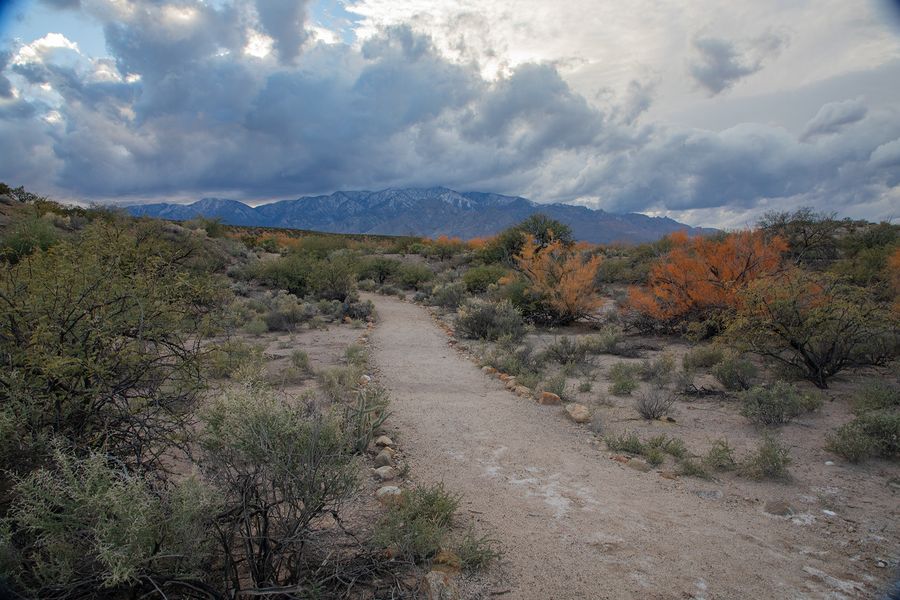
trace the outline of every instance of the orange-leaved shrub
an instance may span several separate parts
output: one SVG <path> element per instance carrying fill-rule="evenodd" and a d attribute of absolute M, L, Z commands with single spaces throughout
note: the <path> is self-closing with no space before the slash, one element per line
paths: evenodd
<path fill-rule="evenodd" d="M 580 248 L 553 237 L 546 245 L 541 246 L 533 240 L 527 238 L 521 251 L 516 257 L 516 264 L 521 274 L 525 277 L 531 295 L 540 299 L 542 314 L 536 316 L 540 320 L 556 324 L 569 323 L 595 312 L 603 303 L 594 282 L 603 257 L 583 252 Z"/>
<path fill-rule="evenodd" d="M 781 271 L 783 265 L 782 256 L 788 245 L 779 237 L 767 239 L 761 231 L 743 231 L 729 234 L 722 238 L 690 237 L 684 232 L 676 232 L 669 237 L 673 247 L 651 266 L 646 288 L 632 287 L 629 291 L 628 308 L 659 323 L 671 324 L 690 319 L 720 321 L 722 316 L 731 312 L 740 304 L 740 293 L 752 282 Z"/>

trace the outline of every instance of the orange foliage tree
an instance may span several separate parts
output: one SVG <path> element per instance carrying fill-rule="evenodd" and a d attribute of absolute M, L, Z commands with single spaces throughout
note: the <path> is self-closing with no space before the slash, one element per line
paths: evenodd
<path fill-rule="evenodd" d="M 595 286 L 596 274 L 602 260 L 601 256 L 589 255 L 579 251 L 572 245 L 557 239 L 551 239 L 549 243 L 542 247 L 529 238 L 525 243 L 520 253 L 515 258 L 519 270 L 528 281 L 529 291 L 539 299 L 544 308 L 542 320 L 558 324 L 569 323 L 589 315 L 597 310 L 603 302 Z"/>
<path fill-rule="evenodd" d="M 753 282 L 763 277 L 779 272 L 782 268 L 782 256 L 788 245 L 780 238 L 767 239 L 761 231 L 745 231 L 730 234 L 720 239 L 700 237 L 689 238 L 683 231 L 670 235 L 672 249 L 652 265 L 646 288 L 631 287 L 627 307 L 655 320 L 669 323 L 690 317 L 714 319 L 736 308 L 740 301 L 740 292 Z"/>

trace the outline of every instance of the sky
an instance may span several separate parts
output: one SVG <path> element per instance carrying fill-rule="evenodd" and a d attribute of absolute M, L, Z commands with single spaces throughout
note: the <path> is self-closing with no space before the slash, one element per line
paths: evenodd
<path fill-rule="evenodd" d="M 664 215 L 694 225 L 736 228 L 751 225 L 765 212 L 809 206 L 823 212 L 872 220 L 900 219 L 900 2 L 884 0 L 760 0 L 740 3 L 708 0 L 275 0 L 0 0 L 0 180 L 61 200 L 92 202 L 192 201 L 208 195 L 257 202 L 341 190 L 436 186 L 519 195 L 540 202 L 566 202 L 612 211 Z"/>

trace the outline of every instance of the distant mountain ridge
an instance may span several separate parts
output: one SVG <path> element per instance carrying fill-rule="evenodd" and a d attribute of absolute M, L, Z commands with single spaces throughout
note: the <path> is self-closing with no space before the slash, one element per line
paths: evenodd
<path fill-rule="evenodd" d="M 378 191 L 339 191 L 329 195 L 309 196 L 251 207 L 239 201 L 215 198 L 204 198 L 192 204 L 159 203 L 127 206 L 126 210 L 134 216 L 148 216 L 171 220 L 187 220 L 200 216 L 220 219 L 225 224 L 290 228 L 342 233 L 460 237 L 465 239 L 493 235 L 536 213 L 543 213 L 570 226 L 576 239 L 597 243 L 637 243 L 656 240 L 674 231 L 687 230 L 693 234 L 712 233 L 714 229 L 694 228 L 665 217 L 652 217 L 637 213 L 617 214 L 566 204 L 539 204 L 521 197 L 481 192 L 459 192 L 441 187 L 429 188 L 389 189 Z"/>

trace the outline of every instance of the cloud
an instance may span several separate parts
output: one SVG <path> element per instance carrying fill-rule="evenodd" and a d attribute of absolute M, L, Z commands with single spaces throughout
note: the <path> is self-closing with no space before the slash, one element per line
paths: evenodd
<path fill-rule="evenodd" d="M 688 67 L 688 71 L 698 85 L 712 95 L 716 95 L 730 88 L 740 80 L 761 70 L 765 62 L 778 54 L 787 42 L 786 36 L 768 33 L 757 38 L 739 43 L 716 37 L 699 35 L 693 39 L 693 46 L 696 52 Z"/>
<path fill-rule="evenodd" d="M 62 9 L 76 9 L 80 8 L 81 4 L 80 0 L 39 0 L 44 4 L 53 8 Z"/>
<path fill-rule="evenodd" d="M 861 98 L 851 100 L 830 103 L 823 105 L 817 113 L 806 125 L 800 137 L 805 140 L 818 136 L 836 133 L 845 126 L 862 120 L 867 115 L 867 108 Z"/>
<path fill-rule="evenodd" d="M 0 51 L 0 99 L 11 98 L 13 94 L 12 84 L 8 78 L 2 74 L 8 63 L 10 58 L 10 53 L 7 51 Z"/>
<path fill-rule="evenodd" d="M 506 66 L 488 78 L 478 61 L 449 58 L 434 38 L 406 25 L 382 27 L 355 45 L 322 42 L 296 29 L 299 22 L 309 31 L 304 8 L 286 12 L 284 30 L 265 25 L 279 9 L 250 0 L 229 2 L 92 0 L 83 7 L 102 23 L 111 57 L 100 59 L 84 56 L 73 42 L 56 33 L 13 48 L 0 73 L 19 96 L 0 98 L 0 153 L 0 179 L 88 200 L 221 194 L 253 199 L 352 189 L 441 185 L 523 195 L 541 201 L 578 201 L 611 210 L 691 215 L 692 221 L 715 225 L 772 207 L 804 203 L 835 210 L 857 206 L 880 212 L 895 195 L 900 123 L 896 109 L 867 105 L 863 98 L 822 107 L 800 135 L 770 124 L 746 123 L 714 131 L 652 120 L 653 106 L 666 87 L 656 75 L 635 79 L 600 103 L 587 100 L 565 77 L 565 67 L 553 61 L 524 61 Z M 730 86 L 784 46 L 782 38 L 726 44 L 711 80 Z"/>
<path fill-rule="evenodd" d="M 256 0 L 256 8 L 263 30 L 274 39 L 275 48 L 281 61 L 287 64 L 292 63 L 300 53 L 300 48 L 309 35 L 305 28 L 307 6 L 310 0 Z"/>

